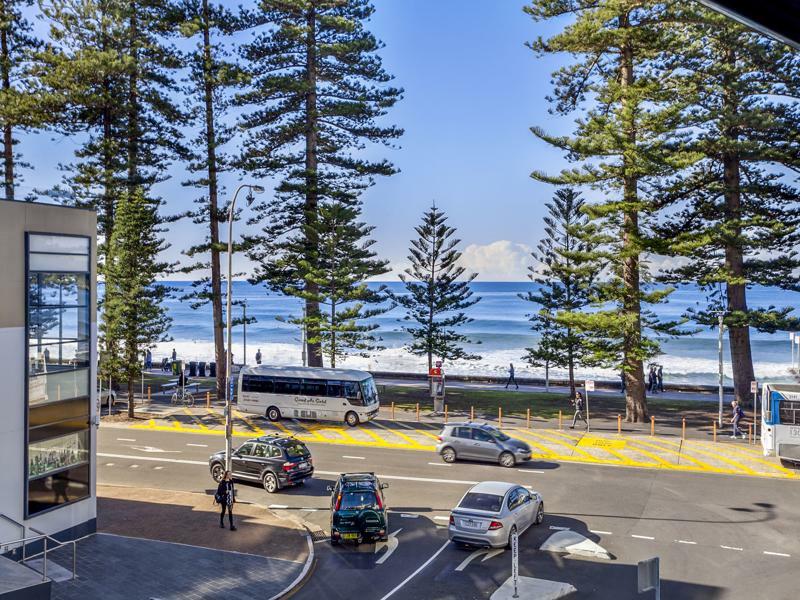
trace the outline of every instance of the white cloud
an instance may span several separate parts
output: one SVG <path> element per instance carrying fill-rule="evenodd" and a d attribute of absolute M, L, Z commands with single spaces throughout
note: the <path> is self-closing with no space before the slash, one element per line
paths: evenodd
<path fill-rule="evenodd" d="M 532 248 L 525 244 L 512 242 L 507 240 L 499 240 L 485 245 L 471 244 L 464 249 L 459 264 L 464 267 L 468 273 L 478 273 L 477 280 L 488 281 L 522 281 L 527 279 L 528 268 L 533 262 L 531 255 Z"/>

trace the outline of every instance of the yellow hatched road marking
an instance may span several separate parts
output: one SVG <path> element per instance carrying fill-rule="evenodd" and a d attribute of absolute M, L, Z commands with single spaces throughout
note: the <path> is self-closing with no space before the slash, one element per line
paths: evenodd
<path fill-rule="evenodd" d="M 727 473 L 731 473 L 734 471 L 719 468 L 677 451 L 657 445 L 652 443 L 637 439 L 633 440 L 629 440 L 630 444 L 646 446 L 661 451 L 673 454 L 680 460 L 683 459 L 687 460 L 695 464 L 700 470 L 713 471 Z M 676 464 L 677 467 L 683 469 L 690 469 L 687 465 Z"/>
<path fill-rule="evenodd" d="M 525 441 L 534 447 L 538 448 L 544 452 L 546 457 L 550 458 L 559 459 L 569 459 L 570 457 L 566 455 L 561 455 L 555 452 L 549 447 L 531 440 L 536 439 L 542 441 L 537 436 L 536 438 L 530 437 L 523 430 L 515 429 L 516 432 L 526 437 Z"/>
<path fill-rule="evenodd" d="M 702 446 L 710 451 L 731 452 L 735 455 L 741 456 L 751 461 L 769 466 L 779 471 L 789 473 L 794 473 L 790 470 L 786 469 L 778 464 L 768 461 L 763 458 L 763 454 L 753 455 L 751 453 L 748 449 L 744 448 L 732 447 L 725 444 L 720 445 L 719 448 L 712 446 L 706 444 Z M 703 443 L 694 441 L 695 444 Z M 726 454 L 726 456 L 731 456 L 730 454 Z"/>
<path fill-rule="evenodd" d="M 678 466 L 676 463 L 671 463 L 656 455 L 640 448 L 629 445 L 636 442 L 636 440 L 625 439 L 626 444 L 625 448 L 641 454 L 656 461 L 659 464 L 666 467 L 671 468 Z M 572 436 L 565 433 L 560 433 L 560 435 L 574 439 L 581 439 L 576 436 Z M 679 457 L 679 453 L 675 453 L 670 450 L 665 450 Z M 624 457 L 625 459 L 630 461 L 630 458 Z M 640 463 L 644 465 L 649 463 Z M 632 461 L 637 463 L 640 461 Z"/>
<path fill-rule="evenodd" d="M 321 428 L 315 424 L 307 425 L 298 420 L 293 421 L 297 426 L 306 431 L 312 435 L 316 441 L 327 441 L 327 439 L 316 431 Z"/>
<path fill-rule="evenodd" d="M 377 434 L 364 426 L 362 426 L 359 430 L 365 433 L 379 443 L 382 444 L 388 441 L 382 438 Z M 393 443 L 392 441 L 388 443 Z M 401 444 L 404 445 L 406 444 Z"/>
<path fill-rule="evenodd" d="M 252 420 L 242 413 L 234 409 L 233 415 L 240 419 L 250 427 L 257 435 L 261 436 L 265 434 L 264 430 L 254 423 Z"/>
<path fill-rule="evenodd" d="M 595 456 L 578 448 L 576 444 L 572 444 L 550 437 L 546 437 L 549 435 L 561 435 L 562 437 L 571 438 L 567 435 L 560 432 L 549 432 L 538 430 L 539 438 L 558 444 L 562 445 L 573 450 L 573 457 L 575 452 L 579 453 L 584 457 L 592 461 L 609 462 L 608 459 L 603 459 Z M 613 463 L 617 461 L 609 461 Z M 535 433 L 530 435 L 536 435 Z"/>
<path fill-rule="evenodd" d="M 374 421 L 372 421 L 371 424 L 387 431 L 406 441 L 407 442 L 412 445 L 417 446 L 419 445 L 419 442 L 400 432 L 389 428 Z"/>
<path fill-rule="evenodd" d="M 592 436 L 587 434 L 580 437 L 571 435 L 561 432 L 554 431 L 552 432 L 544 432 L 562 436 L 568 439 L 578 440 L 576 446 L 587 446 L 599 449 L 615 457 L 623 464 L 630 466 L 644 466 L 653 467 L 654 463 L 638 461 L 632 459 L 615 451 L 615 446 L 620 448 L 625 446 L 625 440 L 609 440 Z M 610 442 L 611 446 L 596 444 L 592 444 L 596 441 L 601 441 Z M 584 445 L 584 441 L 589 442 Z"/>
<path fill-rule="evenodd" d="M 197 415 L 193 414 L 187 407 L 183 407 L 183 412 L 191 417 L 192 421 L 196 423 L 200 428 L 201 430 L 208 431 L 208 428 Z"/>
<path fill-rule="evenodd" d="M 426 436 L 435 440 L 438 442 L 438 435 L 436 435 L 429 433 L 429 432 L 419 428 L 413 427 L 409 427 L 412 429 L 416 432 Z"/>
<path fill-rule="evenodd" d="M 695 448 L 691 448 L 691 451 L 706 456 L 710 457 L 732 466 L 737 470 L 752 475 L 757 475 L 759 473 L 742 464 L 714 453 L 703 451 Z M 685 456 L 686 446 L 669 440 L 656 440 L 660 443 L 664 443 L 681 448 L 681 456 Z"/>

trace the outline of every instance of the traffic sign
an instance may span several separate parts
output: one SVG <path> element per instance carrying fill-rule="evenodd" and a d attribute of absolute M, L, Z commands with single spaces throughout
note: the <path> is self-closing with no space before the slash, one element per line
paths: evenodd
<path fill-rule="evenodd" d="M 757 393 L 758 388 L 758 384 L 757 381 L 751 381 L 750 390 L 751 393 Z"/>
<path fill-rule="evenodd" d="M 512 576 L 514 589 L 513 598 L 519 598 L 518 589 L 519 571 L 518 567 L 519 557 L 518 534 L 515 529 L 512 534 L 511 544 L 512 554 Z"/>
<path fill-rule="evenodd" d="M 440 377 L 442 373 L 442 371 L 440 367 L 431 367 L 429 370 L 429 376 L 434 377 Z"/>
<path fill-rule="evenodd" d="M 587 392 L 590 391 L 594 392 L 595 390 L 595 381 L 593 380 L 586 380 L 585 383 L 585 389 Z"/>

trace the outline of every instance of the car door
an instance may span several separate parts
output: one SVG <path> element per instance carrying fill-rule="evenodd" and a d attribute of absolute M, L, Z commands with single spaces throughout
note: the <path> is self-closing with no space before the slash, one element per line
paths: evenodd
<path fill-rule="evenodd" d="M 262 471 L 268 461 L 267 460 L 270 455 L 271 448 L 265 444 L 261 443 L 255 443 L 253 449 L 252 455 L 248 462 L 248 474 L 252 477 L 260 477 Z"/>
<path fill-rule="evenodd" d="M 232 454 L 231 463 L 232 474 L 235 476 L 241 477 L 249 479 L 253 477 L 250 472 L 250 462 L 254 444 L 251 442 L 247 442 L 238 448 L 236 452 Z"/>
<path fill-rule="evenodd" d="M 456 452 L 457 457 L 466 459 L 473 458 L 472 449 L 472 442 L 470 428 L 466 427 L 453 427 L 451 430 L 447 440 Z"/>
<path fill-rule="evenodd" d="M 535 515 L 535 504 L 529 491 L 523 488 L 517 488 L 519 500 L 519 508 L 521 523 L 518 527 L 520 531 L 528 528 L 533 522 Z"/>
<path fill-rule="evenodd" d="M 471 453 L 473 458 L 480 460 L 493 461 L 497 461 L 499 454 L 499 450 L 497 445 L 493 438 L 486 432 L 479 428 L 473 426 L 472 431 Z"/>
<path fill-rule="evenodd" d="M 520 534 L 527 526 L 525 519 L 525 509 L 524 498 L 525 490 L 521 488 L 514 488 L 509 493 L 507 497 L 506 504 L 507 509 L 509 512 L 509 517 L 514 525 L 517 527 L 517 530 Z"/>

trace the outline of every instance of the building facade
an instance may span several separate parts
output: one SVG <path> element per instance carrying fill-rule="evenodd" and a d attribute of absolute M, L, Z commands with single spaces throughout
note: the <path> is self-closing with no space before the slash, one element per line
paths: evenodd
<path fill-rule="evenodd" d="M 0 541 L 43 533 L 62 539 L 75 539 L 96 530 L 96 427 L 98 411 L 96 385 L 96 214 L 92 211 L 44 204 L 2 201 L 0 205 L 0 378 L 0 450 L 6 480 L 0 487 Z"/>

